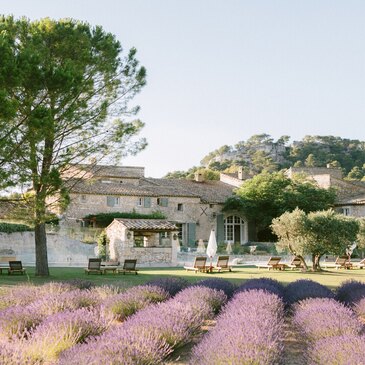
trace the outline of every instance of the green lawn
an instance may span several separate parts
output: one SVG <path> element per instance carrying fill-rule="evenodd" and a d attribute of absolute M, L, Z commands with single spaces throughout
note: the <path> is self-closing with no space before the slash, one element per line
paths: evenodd
<path fill-rule="evenodd" d="M 237 267 L 233 272 L 213 273 L 212 274 L 188 272 L 181 268 L 141 268 L 138 275 L 132 274 L 125 274 L 127 275 L 109 273 L 105 275 L 85 274 L 83 268 L 50 268 L 51 276 L 47 278 L 34 277 L 34 268 L 27 268 L 27 275 L 15 275 L 9 276 L 3 273 L 0 277 L 0 286 L 7 285 L 15 285 L 19 283 L 25 283 L 42 284 L 51 281 L 59 281 L 75 279 L 82 279 L 89 280 L 98 285 L 106 285 L 115 284 L 127 287 L 142 284 L 157 277 L 182 277 L 192 282 L 203 279 L 210 278 L 222 278 L 227 279 L 237 284 L 244 280 L 255 278 L 266 277 L 276 279 L 285 284 L 300 279 L 310 279 L 316 281 L 333 289 L 338 286 L 344 281 L 352 279 L 365 282 L 365 270 L 356 269 L 352 270 L 330 270 L 319 273 L 314 273 L 310 272 L 304 273 L 297 271 L 274 271 L 260 270 L 254 267 Z"/>

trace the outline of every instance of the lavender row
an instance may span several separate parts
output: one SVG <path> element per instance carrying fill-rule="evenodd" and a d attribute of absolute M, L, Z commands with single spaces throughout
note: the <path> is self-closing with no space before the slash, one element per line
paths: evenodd
<path fill-rule="evenodd" d="M 223 292 L 205 287 L 194 286 L 183 290 L 174 297 L 166 302 L 153 305 L 137 313 L 128 319 L 121 325 L 113 327 L 100 336 L 91 340 L 84 344 L 76 346 L 60 356 L 60 365 L 94 365 L 98 364 L 153 365 L 162 363 L 165 358 L 177 348 L 186 344 L 198 333 L 206 320 L 212 318 L 217 311 L 226 303 L 227 297 Z"/>
<path fill-rule="evenodd" d="M 310 360 L 310 364 L 326 365 L 333 364 L 341 365 L 350 364 L 358 364 L 363 363 L 363 348 L 365 344 L 364 327 L 352 309 L 337 301 L 331 298 L 312 298 L 297 303 L 294 307 L 294 322 L 303 333 L 308 342 L 308 357 Z"/>
<path fill-rule="evenodd" d="M 24 307 L 18 305 L 4 310 L 0 313 L 0 339 L 2 343 L 0 347 L 0 358 L 4 364 L 9 363 L 17 364 L 14 353 L 21 358 L 20 364 L 29 362 L 33 364 L 55 361 L 62 352 L 78 343 L 83 343 L 89 337 L 99 336 L 114 324 L 124 320 L 129 316 L 150 305 L 168 299 L 169 295 L 162 288 L 150 286 L 138 286 L 119 294 L 113 294 L 113 289 L 98 289 L 98 296 L 95 291 L 87 290 L 74 290 L 51 294 Z"/>
<path fill-rule="evenodd" d="M 284 320 L 284 305 L 281 299 L 275 294 L 262 290 L 254 289 L 237 293 L 225 308 L 223 313 L 218 317 L 216 325 L 203 339 L 200 343 L 193 348 L 193 352 L 190 364 L 210 365 L 231 364 L 231 365 L 246 364 L 255 364 L 262 365 L 279 363 L 280 356 L 283 349 L 282 337 Z"/>

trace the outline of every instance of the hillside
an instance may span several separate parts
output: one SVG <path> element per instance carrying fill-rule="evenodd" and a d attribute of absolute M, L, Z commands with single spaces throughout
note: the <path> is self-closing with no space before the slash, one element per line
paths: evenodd
<path fill-rule="evenodd" d="M 204 170 L 207 179 L 213 179 L 217 178 L 219 172 L 235 172 L 239 167 L 243 167 L 245 173 L 249 176 L 253 176 L 264 171 L 272 172 L 293 166 L 298 167 L 302 166 L 313 167 L 324 167 L 329 164 L 334 167 L 342 168 L 345 177 L 355 180 L 364 179 L 365 173 L 365 142 L 363 141 L 331 136 L 305 136 L 302 140 L 289 143 L 290 136 L 283 136 L 275 141 L 269 134 L 260 134 L 251 137 L 245 141 L 241 141 L 233 146 L 225 145 L 211 152 L 201 160 L 201 166 L 197 167 L 193 167 L 187 171 L 179 171 L 171 172 L 165 176 L 168 178 L 191 178 L 193 173 L 197 170 Z"/>

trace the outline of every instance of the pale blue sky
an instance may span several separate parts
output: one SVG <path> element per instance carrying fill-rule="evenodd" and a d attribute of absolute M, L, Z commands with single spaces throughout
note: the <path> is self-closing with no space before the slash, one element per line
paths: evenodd
<path fill-rule="evenodd" d="M 171 170 L 184 170 L 195 165 L 209 152 L 225 144 L 231 145 L 259 133 L 267 133 L 276 138 L 288 134 L 294 141 L 306 135 L 330 135 L 365 140 L 365 1 L 307 0 L 303 1 L 217 0 L 86 0 L 0 0 L 0 13 L 37 19 L 43 17 L 59 18 L 70 17 L 87 21 L 115 34 L 125 48 L 137 47 L 139 59 L 148 71 L 148 84 L 135 101 L 142 107 L 139 117 L 147 124 L 141 135 L 147 138 L 149 145 L 145 151 L 124 161 L 125 165 L 146 166 L 146 176 L 160 177 Z"/>

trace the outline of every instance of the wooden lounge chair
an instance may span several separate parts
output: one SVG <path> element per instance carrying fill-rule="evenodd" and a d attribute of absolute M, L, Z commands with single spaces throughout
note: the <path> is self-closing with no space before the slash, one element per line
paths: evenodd
<path fill-rule="evenodd" d="M 137 276 L 138 272 L 138 271 L 136 268 L 137 260 L 135 259 L 125 259 L 123 266 L 123 268 L 119 269 L 117 269 L 117 273 L 124 273 L 122 274 L 134 272 Z"/>
<path fill-rule="evenodd" d="M 99 258 L 90 258 L 89 261 L 88 266 L 89 267 L 84 269 L 86 274 L 94 273 L 101 274 L 103 273 L 101 267 L 101 259 Z"/>
<path fill-rule="evenodd" d="M 293 270 L 296 269 L 299 269 L 303 267 L 303 263 L 301 259 L 299 258 L 300 257 L 294 256 L 292 260 L 289 264 L 287 264 L 285 265 Z"/>
<path fill-rule="evenodd" d="M 260 264 L 256 265 L 259 269 L 262 268 L 267 268 L 268 270 L 273 269 L 280 270 L 284 270 L 286 266 L 285 264 L 281 263 L 280 264 L 281 257 L 270 257 L 267 263 L 265 264 Z"/>
<path fill-rule="evenodd" d="M 333 268 L 338 269 L 342 268 L 346 269 L 350 269 L 352 268 L 352 264 L 349 259 L 348 256 L 341 256 L 337 257 L 335 262 L 325 262 L 321 264 L 322 267 L 327 268 Z"/>
<path fill-rule="evenodd" d="M 359 262 L 357 262 L 353 263 L 353 267 L 354 267 L 358 268 L 363 269 L 364 266 L 365 268 L 365 258 L 363 259 Z"/>
<path fill-rule="evenodd" d="M 214 269 L 217 269 L 219 273 L 220 272 L 223 270 L 225 270 L 232 271 L 231 267 L 229 264 L 229 256 L 218 256 L 217 263 L 215 267 L 214 265 Z"/>
<path fill-rule="evenodd" d="M 9 261 L 9 265 L 8 274 L 10 275 L 16 273 L 25 274 L 26 270 L 22 267 L 22 262 L 20 261 Z"/>
<path fill-rule="evenodd" d="M 199 271 L 201 272 L 205 272 L 207 269 L 206 262 L 207 258 L 204 256 L 196 256 L 195 259 L 193 266 L 184 266 L 184 269 L 188 271 L 190 270 L 195 271 L 195 273 Z"/>

